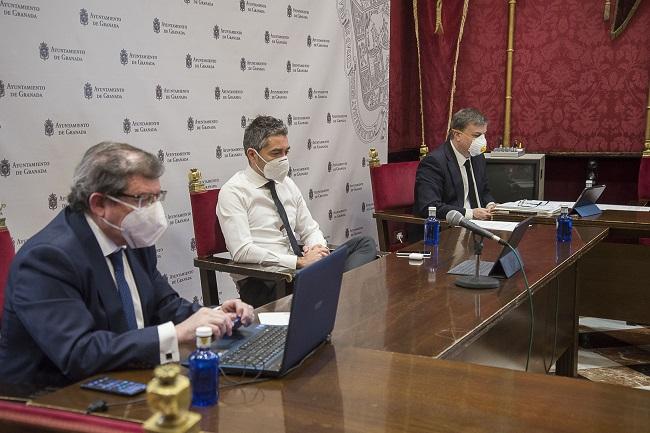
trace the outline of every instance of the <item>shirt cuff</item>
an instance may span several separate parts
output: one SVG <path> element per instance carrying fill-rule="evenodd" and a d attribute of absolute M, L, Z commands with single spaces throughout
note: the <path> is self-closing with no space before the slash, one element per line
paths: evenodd
<path fill-rule="evenodd" d="M 171 321 L 157 326 L 158 331 L 160 355 L 160 363 L 164 364 L 172 362 L 180 362 L 180 357 L 179 348 L 176 331 L 173 323 Z"/>
<path fill-rule="evenodd" d="M 473 219 L 473 210 L 471 209 L 466 208 L 465 211 L 465 218 L 469 219 Z"/>
<path fill-rule="evenodd" d="M 295 255 L 284 254 L 280 254 L 278 255 L 279 261 L 279 265 L 286 268 L 292 269 L 296 269 L 297 262 L 297 258 L 299 258 Z"/>

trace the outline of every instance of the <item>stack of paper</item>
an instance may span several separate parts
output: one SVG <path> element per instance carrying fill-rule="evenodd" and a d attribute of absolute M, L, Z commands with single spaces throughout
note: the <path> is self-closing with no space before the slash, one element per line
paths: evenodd
<path fill-rule="evenodd" d="M 556 202 L 535 200 L 519 200 L 519 201 L 503 203 L 496 206 L 495 210 L 507 213 L 511 212 L 544 215 L 546 216 L 560 214 L 560 203 Z"/>

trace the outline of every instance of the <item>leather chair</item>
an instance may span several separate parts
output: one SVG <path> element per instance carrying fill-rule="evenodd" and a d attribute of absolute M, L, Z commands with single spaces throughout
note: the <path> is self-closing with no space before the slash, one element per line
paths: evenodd
<path fill-rule="evenodd" d="M 279 298 L 290 293 L 295 270 L 274 266 L 264 266 L 255 264 L 237 263 L 227 258 L 217 257 L 216 254 L 227 252 L 225 241 L 216 214 L 216 207 L 220 189 L 205 189 L 199 169 L 191 169 L 189 175 L 189 191 L 197 254 L 194 264 L 199 270 L 204 305 L 216 305 L 220 304 L 216 272 L 225 272 L 276 281 Z"/>
<path fill-rule="evenodd" d="M 15 254 L 14 246 L 8 229 L 5 224 L 5 218 L 0 218 L 0 327 L 1 325 L 1 321 L 4 308 L 4 292 L 11 262 Z"/>
<path fill-rule="evenodd" d="M 378 159 L 373 162 L 371 158 L 370 173 L 374 205 L 374 211 L 373 216 L 376 220 L 380 251 L 390 251 L 399 249 L 407 236 L 405 228 L 406 224 L 423 224 L 425 219 L 412 215 L 412 209 L 414 202 L 414 193 L 415 177 L 419 161 L 398 162 L 379 165 Z"/>
<path fill-rule="evenodd" d="M 61 433 L 65 432 L 76 433 L 112 433 L 116 432 L 139 433 L 145 432 L 142 425 L 138 423 L 66 411 L 48 408 L 36 407 L 19 403 L 0 400 L 0 430 L 4 433 Z"/>

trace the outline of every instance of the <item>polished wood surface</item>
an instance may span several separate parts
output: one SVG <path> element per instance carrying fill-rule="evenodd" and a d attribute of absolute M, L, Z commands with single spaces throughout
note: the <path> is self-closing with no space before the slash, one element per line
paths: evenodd
<path fill-rule="evenodd" d="M 215 256 L 210 257 L 200 257 L 194 258 L 194 264 L 199 270 L 204 305 L 219 305 L 219 293 L 217 285 L 216 272 L 221 272 L 244 275 L 247 277 L 252 277 L 276 281 L 276 292 L 280 298 L 292 292 L 292 281 L 296 270 L 289 269 L 279 266 L 269 266 L 257 264 L 235 262 L 231 259 Z"/>
<path fill-rule="evenodd" d="M 646 245 L 603 242 L 583 257 L 579 266 L 578 281 L 578 315 L 628 321 L 645 324 L 650 324 L 650 247 Z"/>
<path fill-rule="evenodd" d="M 629 321 L 639 323 L 650 323 L 650 266 L 650 248 L 646 245 L 638 244 L 635 240 L 641 237 L 650 237 L 650 212 L 636 211 L 604 210 L 601 214 L 584 218 L 574 217 L 574 227 L 591 226 L 609 228 L 609 235 L 607 239 L 589 251 L 580 262 L 577 282 L 578 290 L 577 315 Z M 522 220 L 523 215 L 510 214 L 494 216 L 500 220 Z M 535 217 L 533 221 L 542 224 L 554 224 L 554 217 Z"/>
<path fill-rule="evenodd" d="M 323 347 L 298 369 L 283 378 L 256 384 L 221 389 L 218 406 L 195 410 L 202 415 L 201 429 L 208 432 L 475 432 L 646 432 L 650 421 L 650 394 L 645 391 L 575 379 L 524 373 L 508 370 L 416 356 L 364 349 L 342 348 L 335 344 Z M 35 405 L 84 411 L 89 403 L 100 398 L 112 403 L 123 403 L 132 399 L 84 390 L 74 385 L 33 401 Z M 145 402 L 110 407 L 105 416 L 142 421 L 151 415 Z M 147 382 L 151 376 L 151 371 L 116 372 L 114 376 Z M 221 386 L 227 382 L 222 376 Z"/>
<path fill-rule="evenodd" d="M 576 215 L 572 216 L 575 226 L 586 226 L 605 227 L 610 229 L 610 234 L 614 236 L 650 236 L 650 212 L 638 211 L 604 210 L 601 214 L 583 218 Z M 396 222 L 423 225 L 425 219 L 401 210 L 387 210 L 373 213 L 377 225 L 379 244 L 381 251 L 387 251 L 391 243 L 388 227 L 388 222 Z M 530 214 L 512 213 L 495 213 L 494 220 L 501 221 L 520 221 L 530 216 Z M 555 224 L 556 216 L 534 216 L 532 222 L 536 224 Z M 443 220 L 441 228 L 449 227 Z"/>
<path fill-rule="evenodd" d="M 379 247 L 380 251 L 389 251 L 391 243 L 389 228 L 388 223 L 390 222 L 403 223 L 418 224 L 420 225 L 424 224 L 424 219 L 410 214 L 410 210 L 384 210 L 374 212 L 373 215 L 376 221 Z M 445 227 L 441 227 L 442 230 Z"/>
<path fill-rule="evenodd" d="M 436 357 L 463 358 L 462 352 L 479 342 L 481 336 L 492 339 L 488 332 L 503 320 L 513 340 L 503 336 L 497 339 L 503 341 L 510 354 L 502 353 L 490 360 L 482 356 L 465 360 L 520 369 L 524 368 L 529 336 L 528 300 L 522 273 L 501 281 L 501 288 L 480 291 L 461 288 L 454 285 L 456 276 L 446 273 L 450 268 L 473 256 L 473 240 L 469 231 L 459 228 L 453 228 L 441 232 L 437 254 L 418 265 L 410 264 L 408 259 L 391 254 L 344 274 L 337 316 L 332 339 L 337 346 L 349 346 Z M 556 289 L 557 278 L 566 271 L 573 275 L 575 262 L 591 248 L 606 236 L 607 229 L 585 227 L 575 228 L 572 242 L 556 247 L 554 227 L 546 225 L 532 225 L 518 246 L 533 293 L 540 291 L 539 310 L 536 314 L 537 325 L 544 325 L 552 319 L 551 330 L 555 325 L 555 303 L 548 300 L 554 295 L 546 292 Z M 568 285 L 564 283 L 561 298 L 563 303 L 561 340 L 557 343 L 557 357 L 569 348 L 573 351 L 575 312 L 575 281 L 571 278 Z M 537 342 L 538 356 L 532 367 L 533 371 L 544 371 L 544 364 L 549 365 L 552 349 L 546 347 L 553 336 Z M 502 248 L 495 243 L 486 241 L 482 259 L 494 261 Z M 289 311 L 290 297 L 262 308 L 272 311 Z M 538 332 L 536 337 L 541 338 L 543 332 Z M 541 308 L 548 303 L 549 308 Z"/>
<path fill-rule="evenodd" d="M 584 226 L 605 227 L 610 228 L 610 235 L 626 235 L 637 236 L 650 235 L 650 212 L 638 211 L 604 210 L 601 214 L 583 218 L 572 214 L 574 226 Z M 510 213 L 508 214 L 495 214 L 494 219 L 505 221 L 519 221 L 529 216 L 524 214 Z M 535 216 L 531 222 L 538 224 L 555 224 L 555 216 Z"/>

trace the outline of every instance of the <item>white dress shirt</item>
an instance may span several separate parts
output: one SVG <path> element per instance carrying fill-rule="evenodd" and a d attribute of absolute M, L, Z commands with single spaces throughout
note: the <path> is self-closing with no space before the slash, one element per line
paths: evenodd
<path fill-rule="evenodd" d="M 292 250 L 288 236 L 273 200 L 269 188 L 265 186 L 269 181 L 249 167 L 238 172 L 224 184 L 220 191 L 216 210 L 227 248 L 235 262 L 279 265 L 287 268 L 296 269 L 297 257 Z M 326 247 L 327 243 L 317 223 L 312 217 L 300 191 L 291 178 L 287 177 L 280 183 L 276 183 L 277 194 L 285 209 L 288 220 L 299 243 L 308 246 L 319 244 Z"/>
<path fill-rule="evenodd" d="M 158 330 L 160 357 L 161 364 L 180 361 L 180 355 L 175 327 L 173 323 L 170 321 L 157 326 Z M 112 264 L 109 255 L 121 248 L 125 248 L 117 245 L 109 238 L 105 234 L 88 214 L 84 215 L 97 241 L 104 256 L 109 270 L 115 283 L 115 272 Z M 142 308 L 138 290 L 126 254 L 122 254 L 122 258 L 124 266 L 124 275 L 130 291 L 133 303 L 138 330 L 144 328 L 144 321 Z"/>
<path fill-rule="evenodd" d="M 477 185 L 472 166 L 471 159 L 466 157 L 459 152 L 451 140 L 450 141 L 455 155 L 458 162 L 463 184 L 464 198 L 465 217 L 469 219 L 473 219 L 473 211 L 470 204 L 469 199 L 469 186 L 468 181 L 467 172 L 464 165 L 467 160 L 469 160 L 470 164 L 472 179 L 475 186 L 476 202 L 479 208 L 483 207 L 480 200 L 477 189 L 476 185 Z"/>

